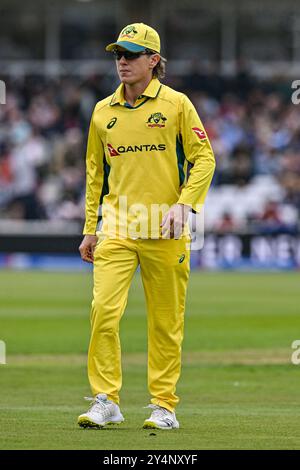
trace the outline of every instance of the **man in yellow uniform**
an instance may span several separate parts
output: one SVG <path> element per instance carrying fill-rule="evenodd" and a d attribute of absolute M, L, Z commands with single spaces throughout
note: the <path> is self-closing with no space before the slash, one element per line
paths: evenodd
<path fill-rule="evenodd" d="M 94 263 L 94 285 L 91 315 L 91 337 L 88 355 L 88 375 L 93 395 L 91 408 L 77 419 L 81 427 L 101 427 L 113 423 L 119 424 L 124 420 L 119 407 L 119 393 L 122 382 L 119 323 L 126 306 L 128 292 L 135 270 L 140 265 L 148 312 L 148 386 L 151 397 L 152 416 L 144 422 L 143 428 L 173 429 L 180 427 L 174 411 L 179 399 L 175 393 L 180 373 L 186 291 L 189 274 L 190 237 L 187 223 L 189 211 L 201 209 L 213 175 L 215 163 L 212 149 L 202 124 L 192 104 L 186 96 L 160 83 L 165 61 L 160 54 L 160 37 L 154 29 L 142 23 L 136 23 L 127 26 L 122 30 L 117 41 L 105 48 L 114 54 L 118 73 L 121 83 L 114 94 L 97 103 L 91 119 L 86 158 L 86 218 L 83 241 L 79 249 L 83 260 Z M 101 205 L 102 227 L 97 231 L 99 203 Z"/>

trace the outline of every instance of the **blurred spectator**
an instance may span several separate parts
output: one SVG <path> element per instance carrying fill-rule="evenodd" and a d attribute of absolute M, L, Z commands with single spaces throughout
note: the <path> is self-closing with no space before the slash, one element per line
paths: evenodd
<path fill-rule="evenodd" d="M 260 214 L 258 214 L 252 218 L 252 226 L 258 234 L 259 233 L 268 234 L 282 232 L 295 232 L 297 229 L 297 218 L 295 212 L 291 211 L 289 207 L 280 204 L 276 201 L 270 200 L 267 201 Z"/>
<path fill-rule="evenodd" d="M 263 233 L 270 233 L 278 231 L 284 227 L 283 221 L 281 219 L 277 202 L 273 201 L 269 201 L 264 208 L 262 214 L 258 217 L 259 227 L 259 231 Z"/>
<path fill-rule="evenodd" d="M 202 62 L 196 58 L 191 61 L 189 75 L 182 77 L 168 74 L 166 84 L 175 82 L 191 98 L 206 128 L 216 155 L 217 168 L 207 202 L 207 228 L 215 228 L 222 231 L 237 230 L 256 225 L 261 230 L 294 229 L 299 222 L 300 204 L 300 106 L 292 105 L 288 92 L 290 86 L 285 80 L 273 79 L 260 81 L 252 76 L 245 63 L 241 59 L 237 64 L 236 77 L 221 76 L 216 65 Z M 84 218 L 85 160 L 86 136 L 92 111 L 95 103 L 114 90 L 118 83 L 110 76 L 92 75 L 81 80 L 75 77 L 63 77 L 59 79 L 50 79 L 35 75 L 16 80 L 6 76 L 7 92 L 7 104 L 0 107 L 0 217 L 34 219 L 38 218 L 79 220 Z"/>
<path fill-rule="evenodd" d="M 215 230 L 220 233 L 227 233 L 234 232 L 238 227 L 238 226 L 235 222 L 232 215 L 228 212 L 224 212 L 220 220 L 218 220 L 214 226 L 214 230 Z"/>

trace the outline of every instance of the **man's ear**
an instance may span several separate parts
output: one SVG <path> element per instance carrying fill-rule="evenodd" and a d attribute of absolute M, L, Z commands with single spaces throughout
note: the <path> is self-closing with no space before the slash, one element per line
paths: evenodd
<path fill-rule="evenodd" d="M 150 56 L 150 63 L 149 63 L 151 67 L 149 68 L 153 68 L 159 63 L 160 59 L 160 55 L 158 54 L 154 54 Z"/>

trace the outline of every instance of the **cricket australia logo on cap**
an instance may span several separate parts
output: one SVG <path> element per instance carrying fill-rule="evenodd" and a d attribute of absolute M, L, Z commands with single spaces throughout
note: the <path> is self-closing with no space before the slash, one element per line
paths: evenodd
<path fill-rule="evenodd" d="M 135 36 L 138 32 L 135 27 L 136 26 L 130 25 L 129 25 L 122 30 L 120 34 L 120 38 L 127 38 L 131 39 L 135 37 Z"/>
<path fill-rule="evenodd" d="M 165 118 L 161 112 L 157 112 L 152 114 L 151 115 L 148 119 L 146 125 L 150 128 L 156 127 L 161 128 L 165 127 L 165 121 L 167 120 L 166 116 Z"/>

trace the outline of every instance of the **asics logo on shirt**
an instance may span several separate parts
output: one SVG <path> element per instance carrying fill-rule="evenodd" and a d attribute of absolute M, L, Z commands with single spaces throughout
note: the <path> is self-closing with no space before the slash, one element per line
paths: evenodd
<path fill-rule="evenodd" d="M 179 262 L 180 264 L 184 261 L 185 257 L 185 254 L 182 254 L 179 258 Z"/>
<path fill-rule="evenodd" d="M 113 117 L 109 122 L 107 125 L 107 129 L 111 129 L 115 124 L 117 120 L 117 117 Z"/>

